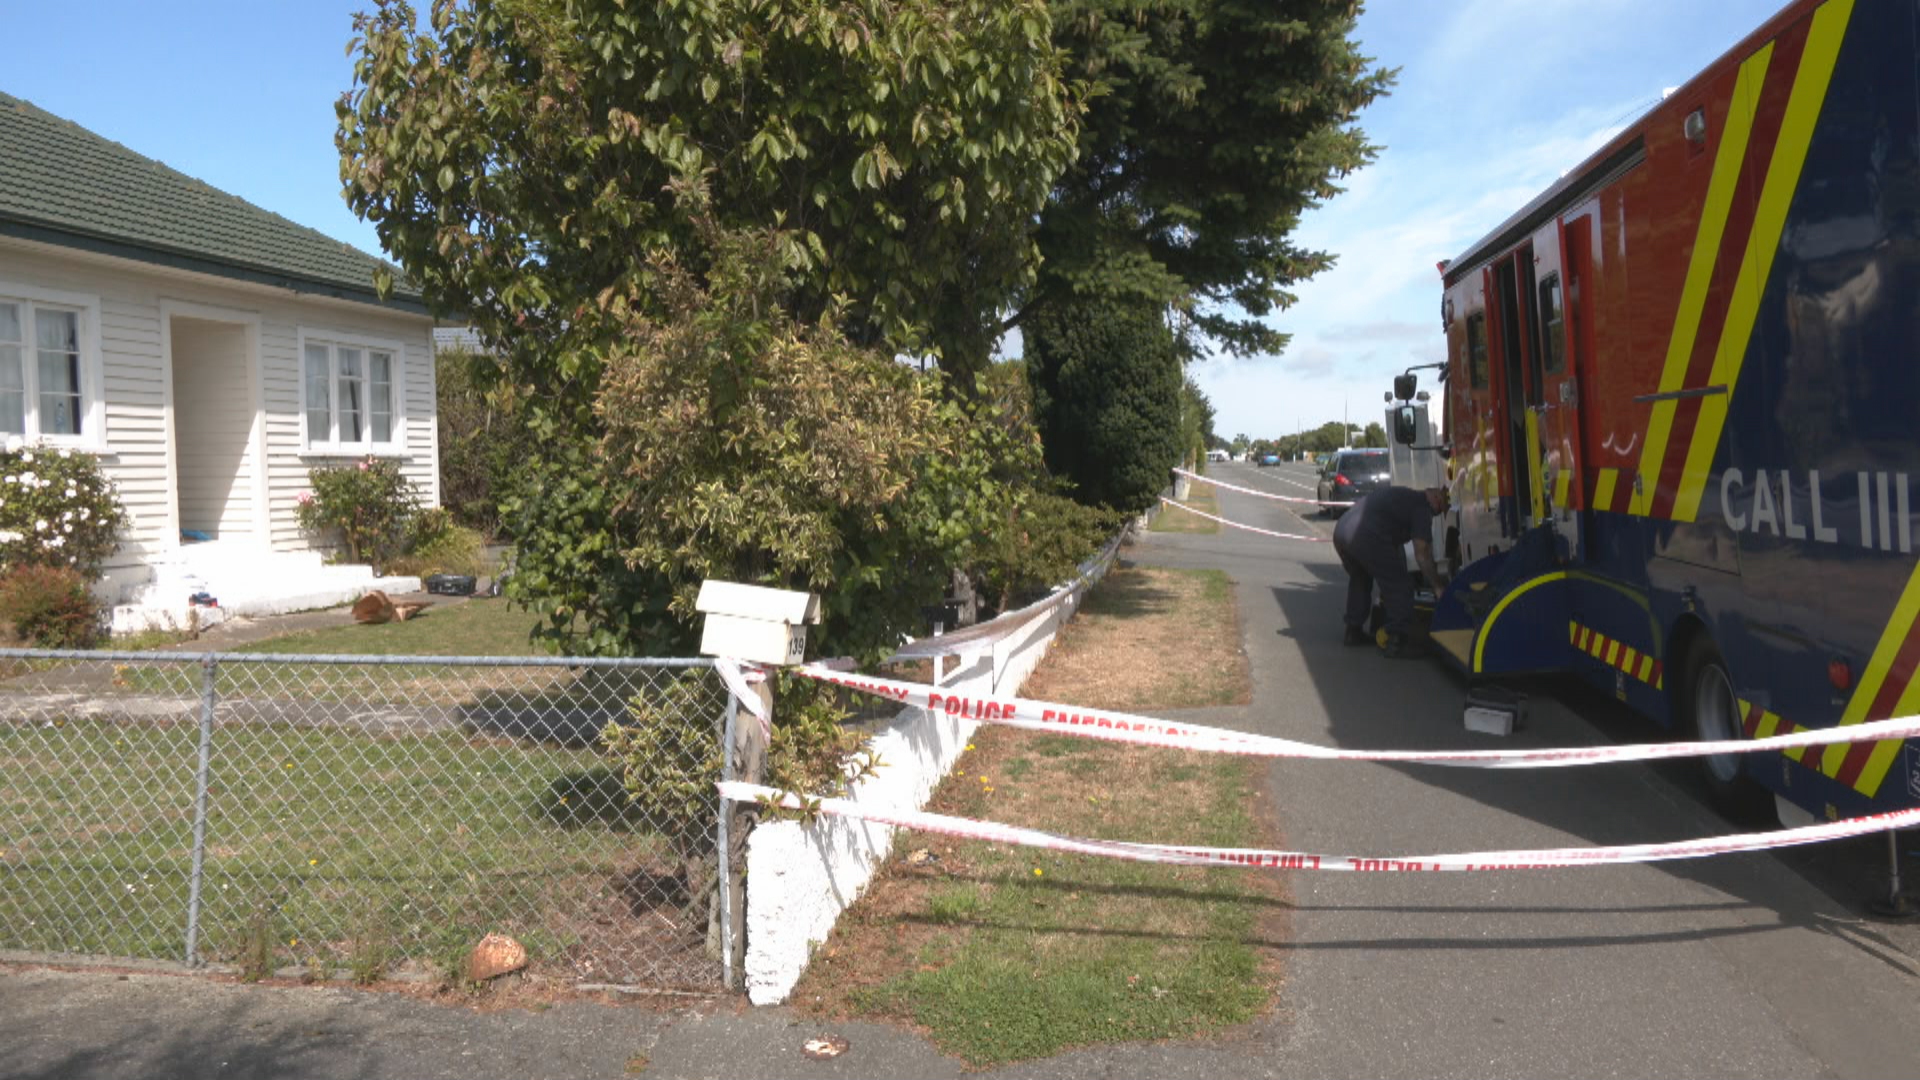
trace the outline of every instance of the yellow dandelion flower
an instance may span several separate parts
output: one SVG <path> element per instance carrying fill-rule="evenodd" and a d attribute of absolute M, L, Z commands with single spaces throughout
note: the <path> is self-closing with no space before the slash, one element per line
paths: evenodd
<path fill-rule="evenodd" d="M 317 858 L 310 858 L 309 863 L 310 866 L 317 866 Z"/>
<path fill-rule="evenodd" d="M 1033 869 L 1033 875 L 1037 877 L 1043 876 L 1043 870 L 1037 867 Z"/>

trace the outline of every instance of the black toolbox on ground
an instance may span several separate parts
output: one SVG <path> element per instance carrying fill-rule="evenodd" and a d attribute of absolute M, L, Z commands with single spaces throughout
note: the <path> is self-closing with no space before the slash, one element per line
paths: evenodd
<path fill-rule="evenodd" d="M 472 596 L 476 590 L 476 579 L 473 575 L 433 574 L 424 581 L 427 592 L 441 595 Z"/>

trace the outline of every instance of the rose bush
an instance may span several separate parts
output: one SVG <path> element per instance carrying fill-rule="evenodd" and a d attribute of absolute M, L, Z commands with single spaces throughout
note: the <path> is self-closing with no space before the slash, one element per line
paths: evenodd
<path fill-rule="evenodd" d="M 402 474 L 398 461 L 370 456 L 352 464 L 315 468 L 309 474 L 312 490 L 297 496 L 297 517 L 302 528 L 317 533 L 339 532 L 345 544 L 348 561 L 383 563 L 404 550 L 410 524 L 421 509 L 417 487 Z"/>
<path fill-rule="evenodd" d="M 114 551 L 126 517 L 112 483 L 93 456 L 65 448 L 53 449 L 42 446 L 19 446 L 0 449 L 0 570 L 32 565 L 74 569 L 88 581 L 98 576 L 103 561 Z"/>

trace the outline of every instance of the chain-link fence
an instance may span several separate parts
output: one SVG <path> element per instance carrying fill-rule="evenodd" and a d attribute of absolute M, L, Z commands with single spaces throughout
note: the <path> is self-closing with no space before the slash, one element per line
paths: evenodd
<path fill-rule="evenodd" d="M 314 975 L 370 979 L 417 970 L 459 975 L 469 950 L 485 933 L 505 933 L 525 945 L 533 970 L 580 981 L 715 990 L 723 983 L 722 918 L 713 876 L 720 807 L 710 779 L 718 777 L 729 698 L 711 665 L 701 660 L 536 660 L 0 651 L 0 949 L 225 963 L 254 974 L 298 966 Z M 654 755 L 643 770 L 681 782 L 674 799 L 630 798 L 624 766 L 601 737 L 608 722 L 673 726 L 674 735 L 641 741 Z"/>

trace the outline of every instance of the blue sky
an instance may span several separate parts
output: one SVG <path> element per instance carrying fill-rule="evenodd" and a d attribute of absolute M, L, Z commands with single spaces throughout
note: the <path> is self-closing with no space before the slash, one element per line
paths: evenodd
<path fill-rule="evenodd" d="M 1298 304 L 1270 319 L 1294 341 L 1283 356 L 1203 361 L 1193 372 L 1216 406 L 1218 433 L 1273 436 L 1350 414 L 1355 423 L 1378 419 L 1390 377 L 1407 366 L 1441 358 L 1436 261 L 1457 255 L 1672 87 L 1678 86 L 1778 10 L 1785 0 L 1368 0 L 1358 28 L 1365 53 L 1402 70 L 1394 93 L 1365 112 L 1360 123 L 1384 150 L 1376 164 L 1346 180 L 1347 191 L 1304 221 L 1301 241 L 1339 254 L 1338 267 L 1297 289 Z M 364 250 L 378 250 L 373 230 L 350 214 L 340 199 L 332 104 L 351 82 L 346 46 L 359 0 L 197 0 L 190 5 L 114 2 L 0 0 L 13 41 L 41 44 L 7 51 L 0 88 L 209 183 Z"/>

